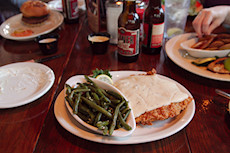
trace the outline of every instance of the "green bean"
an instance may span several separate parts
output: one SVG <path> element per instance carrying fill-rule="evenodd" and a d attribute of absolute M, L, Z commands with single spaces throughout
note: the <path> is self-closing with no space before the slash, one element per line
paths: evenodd
<path fill-rule="evenodd" d="M 73 103 L 75 102 L 73 102 L 71 98 L 70 100 L 68 96 L 66 96 L 65 99 L 69 104 L 72 109 L 73 107 Z"/>
<path fill-rule="evenodd" d="M 90 89 L 75 89 L 74 91 L 73 89 L 69 95 L 69 99 L 73 99 L 75 94 L 78 92 L 83 92 L 90 91 Z"/>
<path fill-rule="evenodd" d="M 132 127 L 131 127 L 126 123 L 121 114 L 121 112 L 118 113 L 118 118 L 123 127 L 127 130 L 132 130 Z"/>
<path fill-rule="evenodd" d="M 105 121 L 100 121 L 95 125 L 99 128 L 97 129 L 103 130 L 103 135 L 107 135 L 108 131 L 108 126 L 106 125 L 109 125 L 109 120 Z"/>
<path fill-rule="evenodd" d="M 108 131 L 108 126 L 105 126 L 103 131 L 103 135 L 107 135 Z"/>
<path fill-rule="evenodd" d="M 126 107 L 129 107 L 128 103 L 130 102 L 126 101 L 125 104 Z"/>
<path fill-rule="evenodd" d="M 97 88 L 99 88 L 96 83 L 95 83 L 86 75 L 84 75 L 85 78 L 87 82 L 91 83 Z"/>
<path fill-rule="evenodd" d="M 76 95 L 78 96 L 75 98 L 75 102 L 73 108 L 73 113 L 76 114 L 78 113 L 78 109 L 79 103 L 81 98 L 82 92 Z"/>
<path fill-rule="evenodd" d="M 74 91 L 71 91 L 70 95 L 69 93 L 69 99 L 73 99 L 74 93 Z"/>
<path fill-rule="evenodd" d="M 95 127 L 100 120 L 102 115 L 102 114 L 100 111 L 96 116 L 94 122 Z"/>
<path fill-rule="evenodd" d="M 123 114 L 125 113 L 131 108 L 127 107 L 120 112 Z"/>
<path fill-rule="evenodd" d="M 81 84 L 82 88 L 84 89 L 88 89 L 87 85 L 83 84 Z M 86 91 L 86 97 L 90 99 L 91 97 L 88 91 L 87 93 Z M 90 89 L 88 90 L 90 91 Z"/>
<path fill-rule="evenodd" d="M 98 105 L 100 105 L 100 100 L 98 96 L 94 91 L 92 94 L 94 100 L 95 100 Z"/>
<path fill-rule="evenodd" d="M 105 96 L 108 97 L 110 96 L 104 89 L 100 88 L 100 89 Z"/>
<path fill-rule="evenodd" d="M 122 111 L 127 107 L 123 105 L 120 109 L 120 111 Z"/>
<path fill-rule="evenodd" d="M 85 85 L 90 89 L 92 90 L 90 91 L 96 92 L 96 89 L 93 85 L 85 83 L 83 84 Z"/>
<path fill-rule="evenodd" d="M 96 104 L 88 99 L 84 97 L 82 97 L 83 102 L 84 101 L 90 106 L 98 111 L 102 113 L 106 116 L 110 118 L 112 118 L 112 114 L 110 113 L 106 110 L 100 106 Z"/>
<path fill-rule="evenodd" d="M 100 89 L 96 89 L 96 91 L 99 95 L 100 96 L 108 103 L 112 103 L 111 102 L 109 99 L 109 98 L 106 97 Z"/>
<path fill-rule="evenodd" d="M 97 122 L 96 126 L 99 128 L 105 126 L 109 125 L 109 120 L 105 120 L 107 121 L 101 121 Z"/>
<path fill-rule="evenodd" d="M 117 125 L 116 126 L 118 129 L 122 127 L 119 121 L 118 123 L 117 121 Z"/>
<path fill-rule="evenodd" d="M 66 89 L 66 94 L 69 95 L 70 94 L 72 89 L 70 85 L 66 84 L 65 83 Z"/>
<path fill-rule="evenodd" d="M 122 101 L 118 100 L 112 100 L 110 101 L 114 104 L 118 104 Z"/>
<path fill-rule="evenodd" d="M 131 109 L 129 109 L 125 114 L 123 118 L 126 122 L 126 120 L 131 111 Z"/>
<path fill-rule="evenodd" d="M 110 103 L 112 102 L 108 99 L 110 98 L 107 98 L 105 94 L 107 94 L 104 90 L 104 89 L 98 87 L 97 84 L 92 81 L 89 77 L 85 75 L 85 80 L 86 78 L 87 82 L 92 83 L 95 88 L 96 88 L 96 92 L 101 96 L 104 97 L 105 101 Z"/>
<path fill-rule="evenodd" d="M 91 110 L 85 106 L 81 104 L 79 105 L 79 109 L 80 109 L 88 113 L 90 117 L 89 123 L 92 124 L 95 118 L 95 116 Z M 82 98 L 83 98 L 83 97 L 82 96 Z"/>
<path fill-rule="evenodd" d="M 81 92 L 88 92 L 92 90 L 88 89 L 76 89 L 72 91 L 76 92 L 74 93 Z"/>
<path fill-rule="evenodd" d="M 76 83 L 78 88 L 82 88 L 82 83 Z"/>
<path fill-rule="evenodd" d="M 103 113 L 99 112 L 96 117 L 94 121 L 94 125 L 98 124 L 96 123 L 99 122 L 102 116 L 102 114 Z M 108 108 L 108 105 L 104 107 L 107 111 Z"/>
<path fill-rule="evenodd" d="M 113 116 L 113 119 L 109 129 L 109 135 L 113 135 L 112 134 L 116 126 L 116 123 L 119 111 L 120 107 L 126 102 L 124 101 L 120 103 L 120 105 L 119 103 L 115 109 Z"/>
<path fill-rule="evenodd" d="M 111 95 L 115 98 L 121 100 L 125 99 L 124 98 L 124 97 L 117 93 L 112 91 L 107 91 L 107 93 Z"/>

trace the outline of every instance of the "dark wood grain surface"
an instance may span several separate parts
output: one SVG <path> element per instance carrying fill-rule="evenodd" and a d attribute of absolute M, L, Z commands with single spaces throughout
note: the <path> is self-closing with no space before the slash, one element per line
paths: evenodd
<path fill-rule="evenodd" d="M 147 153 L 158 152 L 173 153 L 180 152 L 184 153 L 191 152 L 198 153 L 211 152 L 215 153 L 220 152 L 229 152 L 230 148 L 230 116 L 227 109 L 228 100 L 219 96 L 215 92 L 216 88 L 223 90 L 230 93 L 230 82 L 218 81 L 198 76 L 183 69 L 172 62 L 167 56 L 163 49 L 159 55 L 147 55 L 141 53 L 137 62 L 127 64 L 117 61 L 117 47 L 114 45 L 109 45 L 108 52 L 102 55 L 93 55 L 87 40 L 87 35 L 91 32 L 87 25 L 87 21 L 86 16 L 82 15 L 78 24 L 67 24 L 63 23 L 60 28 L 55 31 L 60 35 L 58 50 L 56 54 L 65 53 L 63 57 L 43 63 L 51 68 L 55 74 L 55 82 L 51 89 L 42 97 L 29 104 L 14 108 L 4 109 L 0 109 L 0 152 L 13 153 L 29 153 L 34 152 L 38 153 L 42 152 L 46 153 L 57 152 L 74 152 L 85 153 L 98 152 L 102 153 L 115 152 L 131 152 L 138 153 L 143 152 Z M 191 122 L 184 128 L 175 134 L 166 138 L 148 143 L 127 145 L 115 145 L 98 143 L 86 140 L 72 134 L 63 128 L 58 122 L 54 114 L 54 107 L 55 101 L 59 93 L 63 90 L 65 81 L 73 75 L 84 74 L 91 74 L 95 68 L 104 69 L 108 69 L 112 71 L 126 70 L 143 71 L 148 71 L 155 67 L 158 74 L 164 75 L 177 81 L 190 91 L 195 100 L 196 108 L 195 114 Z M 5 65 L 10 63 L 45 57 L 41 52 L 34 41 L 20 42 L 8 40 L 0 37 L 0 66 Z M 191 19 L 189 19 L 186 29 L 187 33 L 193 31 L 191 24 Z"/>

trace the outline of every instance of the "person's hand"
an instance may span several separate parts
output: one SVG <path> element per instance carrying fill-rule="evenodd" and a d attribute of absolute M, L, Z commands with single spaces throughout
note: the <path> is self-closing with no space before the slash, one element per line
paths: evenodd
<path fill-rule="evenodd" d="M 230 18 L 230 16 L 228 16 L 230 13 L 230 6 L 214 6 L 216 7 L 206 8 L 208 9 L 203 9 L 194 20 L 193 22 L 193 26 L 195 30 L 198 35 L 198 37 L 202 37 L 202 35 L 210 35 L 212 31 L 223 23 L 226 19 L 226 18 Z"/>

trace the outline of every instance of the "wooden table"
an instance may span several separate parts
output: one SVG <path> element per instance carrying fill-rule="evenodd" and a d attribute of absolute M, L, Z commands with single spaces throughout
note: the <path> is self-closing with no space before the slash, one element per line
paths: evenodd
<path fill-rule="evenodd" d="M 122 63 L 117 60 L 116 45 L 110 45 L 106 54 L 102 55 L 93 55 L 86 37 L 90 32 L 87 25 L 86 16 L 82 15 L 78 24 L 67 24 L 63 23 L 56 31 L 60 36 L 57 54 L 63 53 L 67 54 L 60 58 L 42 63 L 51 68 L 55 74 L 55 81 L 53 86 L 45 95 L 31 103 L 19 107 L 6 109 L 0 109 L 0 153 L 21 153 L 42 152 L 46 153 L 57 152 L 82 152 L 86 153 L 95 152 L 102 152 L 106 153 L 111 152 L 133 152 L 137 153 L 144 152 L 165 152 L 169 153 L 176 152 L 191 152 L 198 153 L 211 152 L 215 153 L 220 152 L 229 152 L 230 148 L 230 116 L 227 110 L 228 99 L 218 96 L 215 92 L 216 88 L 223 90 L 230 93 L 230 82 L 217 81 L 198 76 L 183 69 L 176 65 L 169 59 L 164 51 L 157 55 L 150 55 L 140 54 L 138 61 L 133 63 Z M 175 134 L 166 138 L 152 142 L 128 145 L 119 145 L 103 144 L 90 141 L 83 139 L 72 134 L 63 128 L 58 122 L 54 114 L 54 107 L 55 101 L 58 95 L 63 89 L 65 81 L 73 75 L 82 74 L 91 74 L 95 68 L 104 69 L 108 69 L 112 71 L 126 70 L 143 71 L 148 71 L 155 68 L 159 74 L 169 77 L 177 81 L 190 91 L 195 100 L 196 108 L 195 114 L 191 122 L 184 128 Z M 32 41 L 26 42 L 19 42 L 0 38 L 0 66 L 15 62 L 41 58 L 46 56 L 42 55 L 36 43 Z M 187 31 L 192 31 L 190 22 L 188 22 Z"/>

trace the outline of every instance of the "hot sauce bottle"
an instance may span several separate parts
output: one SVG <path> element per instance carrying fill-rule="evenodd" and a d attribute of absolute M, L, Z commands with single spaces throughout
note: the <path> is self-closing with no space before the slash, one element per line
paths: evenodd
<path fill-rule="evenodd" d="M 144 37 L 142 47 L 142 52 L 148 54 L 159 54 L 162 46 L 163 39 L 164 25 L 164 12 L 162 8 L 161 7 L 161 0 L 149 0 L 149 3 L 144 13 L 143 24 Z"/>
<path fill-rule="evenodd" d="M 136 12 L 136 1 L 134 0 L 125 0 L 123 4 L 123 10 L 118 19 L 118 60 L 126 63 L 135 62 L 138 58 L 140 51 L 139 47 L 140 33 L 140 20 L 138 15 Z"/>

